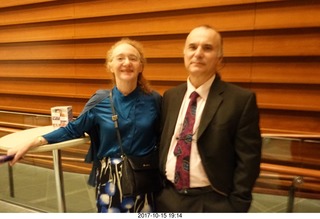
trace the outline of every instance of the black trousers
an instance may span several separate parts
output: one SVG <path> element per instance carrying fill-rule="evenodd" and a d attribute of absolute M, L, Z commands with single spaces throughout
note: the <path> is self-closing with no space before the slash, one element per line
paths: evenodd
<path fill-rule="evenodd" d="M 227 196 L 218 193 L 213 190 L 209 190 L 205 188 L 201 189 L 201 188 L 193 190 L 189 192 L 178 192 L 175 188 L 172 183 L 167 183 L 163 190 L 156 195 L 155 202 L 155 207 L 157 212 L 187 212 L 191 213 L 212 212 L 212 213 L 219 212 L 234 212 L 234 210 L 230 204 Z"/>

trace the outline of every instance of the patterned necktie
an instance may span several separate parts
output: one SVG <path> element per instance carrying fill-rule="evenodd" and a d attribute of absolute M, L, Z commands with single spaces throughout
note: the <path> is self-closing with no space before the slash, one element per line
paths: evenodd
<path fill-rule="evenodd" d="M 199 94 L 194 91 L 190 96 L 190 101 L 187 110 L 183 125 L 182 131 L 179 138 L 176 146 L 174 150 L 174 154 L 177 158 L 176 165 L 174 182 L 176 189 L 180 190 L 185 188 L 189 188 L 190 186 L 189 167 L 191 146 L 193 134 L 193 128 L 195 121 L 196 110 L 197 104 L 197 99 Z"/>

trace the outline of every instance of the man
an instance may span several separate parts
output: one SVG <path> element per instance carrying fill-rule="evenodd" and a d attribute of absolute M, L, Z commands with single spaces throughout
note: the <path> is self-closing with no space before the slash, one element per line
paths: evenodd
<path fill-rule="evenodd" d="M 252 201 L 252 190 L 260 171 L 261 149 L 262 144 L 259 125 L 259 113 L 256 101 L 256 97 L 253 92 L 221 80 L 218 72 L 223 56 L 222 39 L 220 34 L 210 26 L 200 26 L 193 29 L 189 34 L 186 40 L 184 50 L 184 62 L 189 75 L 187 82 L 165 92 L 163 96 L 162 117 L 162 132 L 160 146 L 160 169 L 165 178 L 165 187 L 158 195 L 156 199 L 157 211 L 162 212 L 248 212 Z M 194 114 L 194 124 L 189 133 L 185 133 L 188 125 L 184 124 L 185 114 L 189 111 L 189 115 Z M 188 110 L 189 96 L 194 90 L 198 93 L 192 110 Z M 190 174 L 187 178 L 187 183 L 181 186 L 176 184 L 184 180 L 183 174 Z M 191 146 L 191 155 L 185 154 L 185 148 Z M 182 166 L 176 166 L 181 156 Z"/>

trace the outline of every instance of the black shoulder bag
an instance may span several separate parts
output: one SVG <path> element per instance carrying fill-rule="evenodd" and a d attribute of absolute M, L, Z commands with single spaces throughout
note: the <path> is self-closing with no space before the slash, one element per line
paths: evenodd
<path fill-rule="evenodd" d="M 127 156 L 123 151 L 120 133 L 118 125 L 118 117 L 115 111 L 113 104 L 112 96 L 112 92 L 110 90 L 110 101 L 113 115 L 112 117 L 117 133 L 117 137 L 119 142 L 119 146 L 121 150 L 122 164 L 121 171 L 122 175 L 120 181 L 123 196 L 125 197 L 159 191 L 162 185 L 158 163 L 159 159 L 158 154 L 158 150 L 153 150 L 150 154 L 143 156 Z"/>

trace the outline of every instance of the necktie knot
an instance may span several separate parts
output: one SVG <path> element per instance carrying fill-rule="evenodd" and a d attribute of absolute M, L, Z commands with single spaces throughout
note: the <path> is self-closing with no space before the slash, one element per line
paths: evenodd
<path fill-rule="evenodd" d="M 193 101 L 197 101 L 196 100 L 199 96 L 199 94 L 195 91 L 193 91 L 190 95 L 190 101 L 195 102 Z"/>

